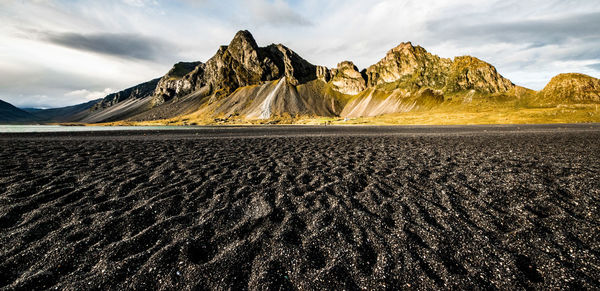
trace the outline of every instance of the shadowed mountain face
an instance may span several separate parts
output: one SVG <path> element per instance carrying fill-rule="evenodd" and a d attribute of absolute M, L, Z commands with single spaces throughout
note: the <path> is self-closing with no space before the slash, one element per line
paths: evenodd
<path fill-rule="evenodd" d="M 545 89 L 538 93 L 515 85 L 498 73 L 492 65 L 471 56 L 463 56 L 452 59 L 441 58 L 410 42 L 401 44 L 387 52 L 386 56 L 370 67 L 360 70 L 350 61 L 341 62 L 333 69 L 313 65 L 282 44 L 273 44 L 260 48 L 249 31 L 239 31 L 229 44 L 218 49 L 215 55 L 205 62 L 179 62 L 162 77 L 109 95 L 89 109 L 82 110 L 73 121 L 90 123 L 120 121 L 145 121 L 178 118 L 182 120 L 197 120 L 201 122 L 234 117 L 239 120 L 269 119 L 283 117 L 366 117 L 436 108 L 453 100 L 468 104 L 475 96 L 479 100 L 513 100 L 520 102 L 555 104 L 579 102 L 600 102 L 600 81 L 586 75 L 568 74 L 557 76 Z"/>
<path fill-rule="evenodd" d="M 21 122 L 30 120 L 34 117 L 27 112 L 16 107 L 6 102 L 0 100 L 0 122 L 6 123 Z"/>
<path fill-rule="evenodd" d="M 36 122 L 71 122 L 79 120 L 87 111 L 98 103 L 102 101 L 102 99 L 98 99 L 87 102 L 75 105 L 58 108 L 44 109 L 40 109 L 30 108 L 23 109 L 31 114 Z"/>

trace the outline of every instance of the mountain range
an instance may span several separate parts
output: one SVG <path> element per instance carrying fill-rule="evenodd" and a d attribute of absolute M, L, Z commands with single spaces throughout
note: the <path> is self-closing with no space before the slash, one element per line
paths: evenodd
<path fill-rule="evenodd" d="M 116 122 L 139 123 L 158 121 L 178 124 L 227 122 L 236 123 L 273 121 L 291 123 L 304 119 L 326 118 L 337 119 L 375 118 L 410 112 L 426 116 L 430 112 L 445 112 L 491 110 L 495 107 L 523 109 L 542 109 L 563 107 L 578 104 L 588 109 L 600 102 L 600 80 L 581 74 L 562 74 L 554 77 L 544 89 L 538 92 L 516 85 L 504 77 L 490 64 L 471 56 L 462 56 L 452 59 L 442 58 L 408 42 L 391 49 L 379 62 L 360 71 L 351 61 L 340 62 L 335 68 L 313 65 L 282 44 L 259 47 L 249 31 L 239 31 L 228 45 L 220 47 L 214 56 L 205 62 L 181 62 L 174 65 L 164 76 L 109 95 L 102 99 L 74 106 L 48 110 L 19 109 L 0 102 L 0 122 L 64 122 L 97 123 Z M 598 113 L 588 112 L 592 122 L 600 119 Z"/>

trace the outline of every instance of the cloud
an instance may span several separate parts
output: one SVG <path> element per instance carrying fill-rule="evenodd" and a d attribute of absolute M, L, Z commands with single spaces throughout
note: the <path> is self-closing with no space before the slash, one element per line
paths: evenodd
<path fill-rule="evenodd" d="M 588 67 L 600 72 L 600 63 L 598 63 L 594 64 L 588 65 Z"/>
<path fill-rule="evenodd" d="M 285 2 L 281 0 L 270 1 L 266 0 L 251 0 L 247 1 L 245 5 L 251 13 L 255 20 L 259 22 L 259 24 L 280 25 L 308 26 L 313 24 L 294 10 Z"/>
<path fill-rule="evenodd" d="M 85 89 L 81 89 L 72 91 L 64 94 L 65 96 L 72 97 L 76 97 L 88 100 L 94 100 L 102 98 L 110 94 L 115 92 L 116 91 L 110 88 L 105 88 L 104 90 L 100 91 L 92 91 Z"/>
<path fill-rule="evenodd" d="M 126 58 L 130 58 L 144 60 L 156 60 L 166 55 L 172 53 L 172 46 L 166 42 L 156 39 L 135 34 L 123 33 L 93 33 L 89 34 L 73 33 L 41 32 L 40 35 L 42 39 L 51 43 L 74 49 L 96 53 Z"/>
<path fill-rule="evenodd" d="M 563 43 L 573 38 L 582 39 L 600 37 L 600 12 L 594 12 L 559 18 L 527 20 L 523 21 L 497 22 L 476 24 L 456 22 L 455 20 L 454 25 L 450 25 L 450 19 L 434 20 L 428 22 L 427 25 L 432 34 L 439 35 L 443 35 L 448 38 L 467 40 L 472 43 L 479 43 L 483 42 L 496 41 L 512 43 L 527 43 L 534 47 L 542 47 L 549 44 L 556 44 Z"/>

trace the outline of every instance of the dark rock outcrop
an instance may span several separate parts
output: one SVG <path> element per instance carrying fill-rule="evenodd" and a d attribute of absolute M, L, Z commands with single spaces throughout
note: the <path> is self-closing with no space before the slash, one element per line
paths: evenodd
<path fill-rule="evenodd" d="M 201 70 L 204 65 L 200 62 L 179 62 L 173 66 L 173 68 L 164 76 L 159 81 L 155 90 L 153 103 L 155 106 L 171 100 L 175 97 L 185 95 L 191 93 L 193 89 L 193 85 L 191 80 L 195 75 L 189 73 L 193 72 L 197 72 Z"/>

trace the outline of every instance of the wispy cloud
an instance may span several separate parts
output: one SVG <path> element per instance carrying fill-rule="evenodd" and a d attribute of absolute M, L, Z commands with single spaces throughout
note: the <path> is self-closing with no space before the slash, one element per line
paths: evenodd
<path fill-rule="evenodd" d="M 557 44 L 564 43 L 571 39 L 596 39 L 600 38 L 600 10 L 599 12 L 585 13 L 563 17 L 544 18 L 540 19 L 485 23 L 474 24 L 467 21 L 456 21 L 452 19 L 441 19 L 429 21 L 427 24 L 429 32 L 435 35 L 444 35 L 448 38 L 455 39 L 467 40 L 471 43 L 477 43 L 495 41 L 511 43 L 526 43 L 530 44 L 534 47 L 541 47 L 548 44 Z M 448 25 L 449 21 L 453 21 L 454 25 Z"/>
<path fill-rule="evenodd" d="M 157 39 L 129 33 L 96 33 L 90 34 L 70 33 L 40 32 L 43 40 L 59 45 L 70 48 L 96 53 L 121 57 L 145 60 L 156 60 L 174 52 L 174 47 L 164 41 Z"/>
<path fill-rule="evenodd" d="M 72 91 L 64 94 L 65 96 L 83 98 L 87 100 L 94 100 L 102 98 L 109 94 L 113 93 L 114 91 L 113 89 L 109 88 L 105 88 L 104 90 L 100 91 L 92 91 L 85 89 L 81 89 Z"/>
<path fill-rule="evenodd" d="M 305 26 L 310 25 L 313 23 L 294 10 L 284 1 L 280 0 L 271 1 L 265 0 L 249 0 L 243 5 L 247 7 L 251 16 L 259 23 L 267 25 L 296 25 Z"/>
<path fill-rule="evenodd" d="M 600 63 L 598 63 L 594 64 L 588 65 L 588 67 L 598 71 L 600 71 Z"/>

